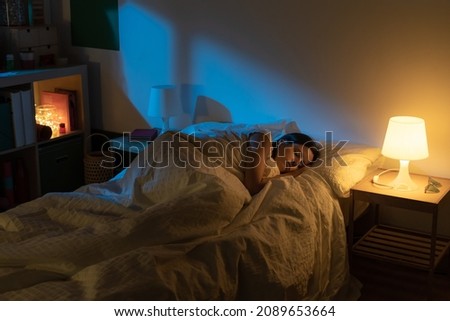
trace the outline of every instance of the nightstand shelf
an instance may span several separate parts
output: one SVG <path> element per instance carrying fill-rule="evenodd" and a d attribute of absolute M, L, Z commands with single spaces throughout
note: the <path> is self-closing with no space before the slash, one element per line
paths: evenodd
<path fill-rule="evenodd" d="M 376 258 L 382 260 L 416 267 L 416 268 L 428 270 L 430 268 L 431 240 L 430 235 L 426 234 L 382 225 L 376 225 L 353 246 L 353 253 L 363 256 Z M 449 240 L 438 236 L 436 240 L 434 257 L 435 267 L 449 248 Z"/>
<path fill-rule="evenodd" d="M 350 216 L 348 232 L 348 238 L 350 254 L 358 255 L 427 270 L 432 273 L 449 249 L 450 245 L 450 239 L 437 235 L 437 226 L 439 214 L 450 206 L 450 179 L 436 178 L 442 184 L 438 193 L 428 194 L 423 191 L 428 182 L 428 177 L 421 175 L 411 175 L 412 179 L 419 187 L 416 191 L 404 192 L 377 186 L 372 183 L 372 176 L 365 178 L 351 189 L 351 197 Z M 383 225 L 379 224 L 378 213 L 379 205 L 422 212 L 428 215 L 430 223 L 429 228 L 419 232 L 402 228 Z M 375 205 L 377 223 L 365 235 L 354 244 L 353 235 L 354 208 L 357 201 L 364 201 Z M 394 178 L 396 173 L 391 172 L 383 175 L 383 181 L 388 182 Z M 384 171 L 380 169 L 377 174 Z"/>

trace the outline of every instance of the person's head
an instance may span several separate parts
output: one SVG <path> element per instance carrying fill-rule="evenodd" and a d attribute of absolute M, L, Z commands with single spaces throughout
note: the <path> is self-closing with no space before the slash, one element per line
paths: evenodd
<path fill-rule="evenodd" d="M 288 172 L 304 166 L 308 166 L 318 159 L 320 155 L 319 146 L 310 136 L 300 133 L 291 133 L 283 136 L 277 140 L 276 145 L 273 149 L 272 153 L 272 157 L 276 162 L 281 173 Z"/>

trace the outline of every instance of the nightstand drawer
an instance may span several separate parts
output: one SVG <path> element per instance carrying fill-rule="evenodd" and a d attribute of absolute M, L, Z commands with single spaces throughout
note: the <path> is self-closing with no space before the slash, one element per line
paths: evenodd
<path fill-rule="evenodd" d="M 39 147 L 39 162 L 41 177 L 41 195 L 50 192 L 62 192 L 71 191 L 83 185 L 83 143 L 81 137 L 76 137 L 59 142 L 52 142 L 52 144 L 46 145 Z"/>

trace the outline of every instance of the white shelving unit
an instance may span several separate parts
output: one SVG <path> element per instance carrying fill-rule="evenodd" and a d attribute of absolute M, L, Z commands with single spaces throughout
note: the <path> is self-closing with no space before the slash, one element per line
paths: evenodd
<path fill-rule="evenodd" d="M 76 110 L 75 115 L 78 127 L 71 131 L 45 141 L 37 141 L 20 146 L 0 151 L 0 164 L 7 162 L 15 163 L 19 159 L 24 165 L 27 181 L 27 199 L 31 200 L 48 192 L 57 191 L 69 191 L 83 185 L 83 155 L 90 150 L 90 130 L 87 73 L 87 67 L 83 65 L 71 66 L 45 69 L 21 70 L 0 73 L 0 90 L 4 92 L 16 88 L 23 88 L 32 92 L 33 115 L 34 119 L 35 106 L 41 105 L 41 91 L 54 91 L 56 87 L 76 91 Z"/>

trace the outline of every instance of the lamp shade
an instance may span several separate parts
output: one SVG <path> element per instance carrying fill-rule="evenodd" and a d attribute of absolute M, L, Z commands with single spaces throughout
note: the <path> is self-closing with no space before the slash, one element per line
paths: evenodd
<path fill-rule="evenodd" d="M 153 117 L 159 117 L 164 119 L 176 115 L 178 112 L 179 105 L 178 103 L 176 86 L 172 85 L 160 85 L 158 86 L 152 86 L 151 88 L 149 101 L 148 112 L 148 116 Z"/>
<path fill-rule="evenodd" d="M 390 118 L 387 129 L 381 153 L 387 157 L 400 160 L 420 160 L 428 157 L 428 148 L 425 121 L 421 118 L 409 116 L 396 116 Z"/>

